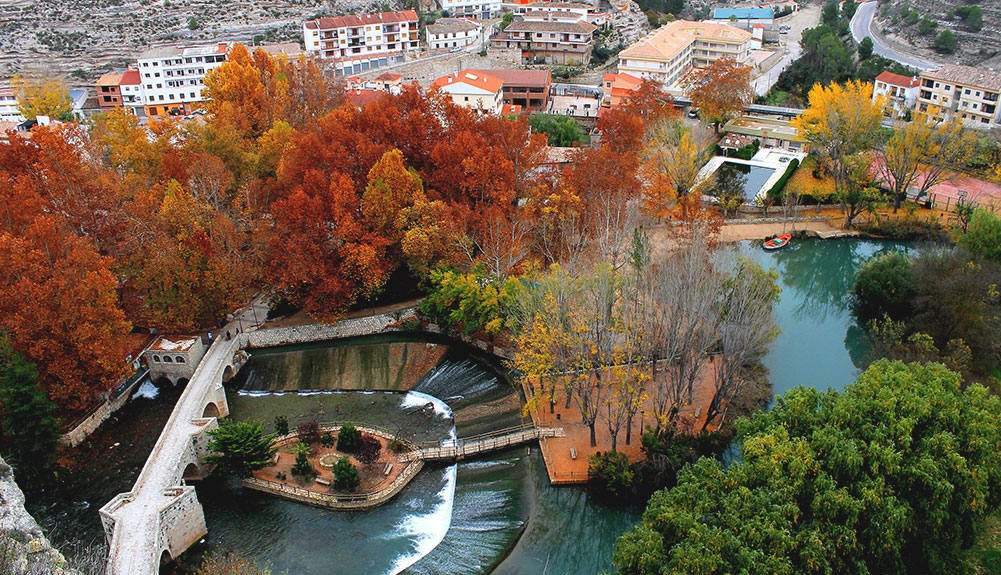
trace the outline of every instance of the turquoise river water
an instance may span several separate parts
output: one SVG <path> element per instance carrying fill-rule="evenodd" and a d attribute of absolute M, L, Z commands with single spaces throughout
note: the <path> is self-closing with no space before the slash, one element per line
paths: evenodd
<path fill-rule="evenodd" d="M 196 562 L 200 554 L 216 550 L 232 550 L 270 566 L 275 574 L 305 575 L 410 573 L 415 574 L 592 574 L 608 570 L 615 538 L 638 520 L 639 512 L 610 509 L 591 502 L 582 489 L 550 487 L 537 449 L 523 447 L 456 465 L 426 468 L 395 500 L 378 509 L 357 513 L 330 512 L 242 490 L 211 480 L 197 486 L 210 532 L 203 544 L 181 558 L 186 563 Z M 240 375 L 242 388 L 231 389 L 229 399 L 233 418 L 272 421 L 276 413 L 299 419 L 366 421 L 423 440 L 438 440 L 516 424 L 519 414 L 502 411 L 454 426 L 452 414 L 482 403 L 501 402 L 513 392 L 511 385 L 489 365 L 454 347 L 407 393 L 330 391 L 322 381 L 288 383 L 289 365 L 310 365 L 312 374 L 329 351 L 323 345 L 309 348 L 258 352 Z M 868 348 L 848 309 L 848 293 L 856 270 L 865 259 L 883 250 L 908 249 L 896 243 L 862 240 L 800 240 L 777 252 L 764 252 L 756 241 L 740 243 L 736 250 L 778 273 L 782 292 L 775 314 L 782 331 L 763 360 L 777 394 L 799 385 L 838 390 L 855 379 Z M 108 473 L 100 485 L 67 484 L 65 490 L 48 493 L 29 506 L 58 544 L 71 546 L 101 537 L 96 510 L 115 493 L 128 489 L 139 467 L 123 460 L 117 474 Z M 135 399 L 110 427 L 118 433 L 132 424 L 130 409 L 152 422 L 169 412 L 169 405 L 151 415 L 149 405 L 161 400 Z M 120 448 L 97 436 L 94 448 L 114 453 Z M 136 442 L 133 460 L 139 458 L 152 442 Z M 395 345 L 392 341 L 378 340 L 361 344 L 370 346 Z M 436 407 L 433 414 L 423 408 L 429 401 Z"/>

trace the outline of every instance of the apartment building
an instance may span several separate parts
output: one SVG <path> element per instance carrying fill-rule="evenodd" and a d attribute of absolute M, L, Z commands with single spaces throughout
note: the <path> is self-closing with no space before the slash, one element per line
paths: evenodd
<path fill-rule="evenodd" d="M 15 92 L 12 89 L 0 88 L 0 122 L 10 122 L 19 123 L 25 121 L 25 119 L 17 108 L 17 100 Z"/>
<path fill-rule="evenodd" d="M 480 37 L 482 27 L 480 23 L 468 18 L 441 18 L 432 24 L 428 24 L 425 28 L 428 47 L 431 50 L 451 49 L 464 47 L 474 44 Z"/>
<path fill-rule="evenodd" d="M 874 82 L 873 101 L 882 96 L 887 97 L 887 106 L 886 113 L 887 117 L 905 118 L 915 106 L 918 94 L 919 78 L 897 74 L 888 71 L 884 71 L 876 77 Z"/>
<path fill-rule="evenodd" d="M 917 100 L 917 110 L 939 115 L 945 118 L 960 117 L 968 127 L 987 129 L 1001 124 L 1001 109 L 998 104 L 1001 93 L 1001 74 L 992 71 L 960 65 L 944 65 L 938 69 L 921 71 Z"/>
<path fill-rule="evenodd" d="M 607 22 L 608 14 L 599 11 L 590 5 L 578 2 L 534 2 L 523 6 L 519 6 L 515 9 L 515 13 L 520 15 L 526 20 L 533 21 L 552 20 L 568 22 L 584 21 L 600 27 Z"/>
<path fill-rule="evenodd" d="M 503 106 L 503 81 L 497 77 L 475 70 L 465 70 L 436 79 L 431 86 L 431 90 L 438 90 L 450 96 L 454 104 L 474 110 L 481 114 L 500 114 Z"/>
<path fill-rule="evenodd" d="M 344 75 L 349 75 L 404 61 L 407 52 L 419 50 L 418 15 L 413 9 L 401 11 L 319 18 L 303 23 L 304 46 L 308 54 L 335 61 L 338 71 Z"/>
<path fill-rule="evenodd" d="M 442 10 L 447 12 L 450 17 L 459 17 L 481 19 L 487 19 L 497 17 L 500 15 L 502 9 L 501 0 L 438 0 Z"/>
<path fill-rule="evenodd" d="M 522 50 L 522 63 L 576 65 L 585 65 L 589 63 L 593 41 L 593 34 L 597 27 L 587 22 L 530 21 L 517 17 L 505 30 L 494 35 L 491 39 L 491 47 Z"/>
<path fill-rule="evenodd" d="M 226 61 L 229 45 L 225 43 L 208 45 L 183 47 L 174 46 L 153 48 L 142 53 L 138 59 L 138 72 L 140 77 L 143 106 L 147 116 L 160 116 L 174 114 L 188 114 L 203 105 L 205 99 L 202 93 L 204 86 L 203 80 L 208 71 L 217 67 Z"/>
<path fill-rule="evenodd" d="M 657 29 L 619 53 L 618 71 L 660 82 L 667 91 L 677 94 L 682 91 L 679 82 L 690 67 L 705 67 L 719 59 L 729 57 L 740 63 L 748 61 L 751 45 L 752 33 L 730 25 L 712 22 L 697 22 L 678 20 Z"/>

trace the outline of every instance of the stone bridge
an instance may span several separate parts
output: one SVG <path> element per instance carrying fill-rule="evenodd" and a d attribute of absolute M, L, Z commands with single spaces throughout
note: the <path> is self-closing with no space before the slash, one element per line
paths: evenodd
<path fill-rule="evenodd" d="M 175 558 L 207 533 L 203 511 L 194 489 L 187 481 L 204 477 L 208 471 L 202 461 L 208 453 L 208 431 L 218 427 L 217 418 L 227 416 L 229 412 L 223 383 L 237 372 L 246 356 L 241 349 L 247 336 L 243 334 L 230 340 L 218 338 L 202 359 L 181 396 L 131 491 L 117 495 L 99 511 L 109 547 L 108 575 L 156 575 L 160 565 Z"/>
<path fill-rule="evenodd" d="M 209 470 L 202 460 L 208 453 L 209 431 L 218 427 L 218 419 L 230 414 L 223 384 L 235 375 L 248 357 L 244 349 L 334 339 L 394 330 L 400 320 L 412 317 L 413 310 L 349 320 L 326 326 L 306 326 L 239 333 L 246 326 L 256 326 L 267 314 L 267 304 L 258 298 L 218 333 L 234 332 L 240 334 L 230 340 L 219 336 L 202 358 L 175 407 L 131 491 L 119 494 L 99 510 L 109 550 L 106 575 L 158 575 L 159 566 L 176 558 L 207 533 L 203 510 L 189 481 L 203 478 Z"/>

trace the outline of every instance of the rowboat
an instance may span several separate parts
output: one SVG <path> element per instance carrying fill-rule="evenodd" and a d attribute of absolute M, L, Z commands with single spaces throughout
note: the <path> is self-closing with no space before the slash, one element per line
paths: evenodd
<path fill-rule="evenodd" d="M 792 237 L 791 234 L 780 234 L 763 241 L 763 248 L 767 250 L 777 250 L 787 245 L 790 241 Z"/>

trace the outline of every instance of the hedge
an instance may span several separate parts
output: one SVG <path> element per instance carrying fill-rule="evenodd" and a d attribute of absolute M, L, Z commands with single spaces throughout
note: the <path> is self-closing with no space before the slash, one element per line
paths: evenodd
<path fill-rule="evenodd" d="M 781 198 L 781 194 L 789 179 L 800 163 L 798 159 L 794 158 L 789 163 L 785 171 L 776 183 L 767 191 L 766 196 L 775 201 L 779 201 Z"/>

